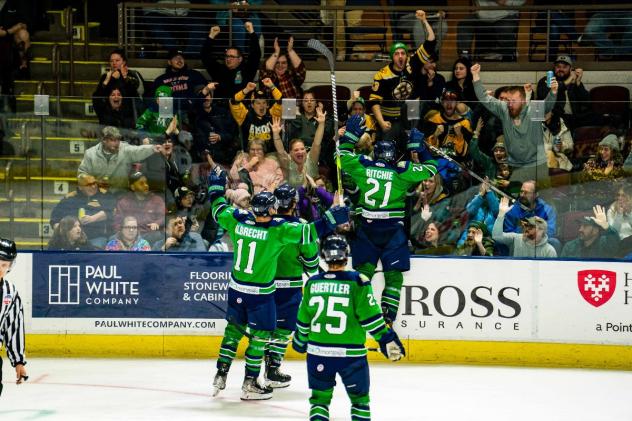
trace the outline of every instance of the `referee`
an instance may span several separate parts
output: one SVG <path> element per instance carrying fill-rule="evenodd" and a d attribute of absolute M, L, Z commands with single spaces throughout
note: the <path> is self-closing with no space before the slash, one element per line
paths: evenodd
<path fill-rule="evenodd" d="M 23 310 L 21 299 L 14 285 L 3 278 L 9 272 L 13 265 L 17 254 L 16 246 L 14 242 L 10 240 L 0 238 L 0 349 L 3 343 L 7 350 L 7 355 L 11 364 L 15 368 L 16 374 L 16 383 L 21 384 L 23 380 L 28 379 L 24 365 L 26 364 L 24 353 L 25 343 L 24 323 Z M 0 358 L 0 396 L 2 392 L 2 358 Z"/>

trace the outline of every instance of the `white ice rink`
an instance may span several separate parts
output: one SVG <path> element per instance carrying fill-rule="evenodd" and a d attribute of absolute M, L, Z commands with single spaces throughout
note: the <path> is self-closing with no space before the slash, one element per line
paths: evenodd
<path fill-rule="evenodd" d="M 30 378 L 26 384 L 16 386 L 13 381 L 14 371 L 5 361 L 4 370 L 5 389 L 0 401 L 0 421 L 24 420 L 62 421 L 135 420 L 204 421 L 267 420 L 284 421 L 307 420 L 309 411 L 307 382 L 304 362 L 293 361 L 285 364 L 285 370 L 294 377 L 291 388 L 278 390 L 271 401 L 243 402 L 238 399 L 243 375 L 243 361 L 237 361 L 231 369 L 226 390 L 216 398 L 210 398 L 210 382 L 215 370 L 213 361 L 187 360 L 39 359 L 31 358 L 27 366 Z M 632 372 L 559 369 L 540 369 L 394 364 L 371 364 L 371 405 L 373 420 L 535 421 L 555 420 L 566 421 L 619 421 L 632 420 L 632 408 L 629 403 L 632 389 Z M 331 408 L 332 420 L 349 420 L 349 403 L 340 385 Z"/>

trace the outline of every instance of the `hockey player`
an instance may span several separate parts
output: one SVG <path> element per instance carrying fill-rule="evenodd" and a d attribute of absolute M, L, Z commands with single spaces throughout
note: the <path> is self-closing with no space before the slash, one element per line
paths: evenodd
<path fill-rule="evenodd" d="M 388 323 L 392 323 L 396 318 L 404 272 L 410 270 L 410 256 L 408 248 L 408 239 L 404 228 L 405 202 L 407 192 L 422 181 L 434 176 L 437 171 L 436 166 L 423 140 L 423 134 L 414 128 L 411 132 L 408 149 L 416 153 L 422 164 L 409 161 L 396 162 L 396 149 L 395 142 L 388 140 L 380 140 L 374 145 L 373 160 L 366 156 L 354 154 L 354 146 L 364 132 L 361 116 L 352 116 L 347 122 L 345 135 L 341 138 L 340 151 L 342 169 L 353 179 L 360 191 L 358 201 L 360 217 L 356 229 L 356 237 L 352 244 L 353 267 L 369 279 L 373 277 L 378 261 L 381 260 L 385 281 L 385 288 L 382 294 L 381 306 Z"/>
<path fill-rule="evenodd" d="M 228 307 L 226 313 L 227 324 L 219 353 L 217 364 L 217 372 L 213 384 L 215 396 L 225 388 L 226 378 L 231 364 L 236 354 L 238 344 L 248 328 L 249 344 L 245 354 L 246 362 L 246 370 L 241 396 L 241 400 L 256 400 L 271 399 L 273 389 L 261 385 L 257 382 L 264 354 L 265 345 L 269 341 L 276 326 L 276 312 L 274 300 L 275 283 L 274 278 L 277 268 L 277 260 L 286 245 L 293 244 L 307 246 L 317 240 L 312 224 L 299 224 L 272 217 L 276 209 L 276 199 L 272 193 L 264 191 L 255 195 L 251 201 L 251 205 L 254 218 L 249 212 L 236 209 L 228 205 L 224 197 L 226 179 L 225 172 L 218 175 L 214 171 L 209 177 L 208 191 L 214 219 L 228 232 L 234 245 L 233 264 L 228 292 Z"/>
<path fill-rule="evenodd" d="M 16 374 L 16 383 L 19 384 L 28 379 L 25 368 L 25 340 L 24 319 L 22 303 L 21 299 L 14 285 L 4 279 L 5 275 L 11 270 L 17 255 L 16 245 L 13 241 L 0 238 L 0 297 L 2 297 L 2 301 L 0 301 L 0 349 L 3 343 L 7 350 L 7 355 L 11 364 L 15 368 Z M 0 358 L 0 396 L 3 388 L 2 383 L 2 358 Z"/>
<path fill-rule="evenodd" d="M 297 244 L 288 245 L 282 252 L 278 260 L 283 263 L 278 265 L 275 278 L 276 290 L 274 294 L 277 316 L 277 325 L 272 337 L 276 341 L 270 343 L 266 351 L 266 363 L 265 374 L 266 384 L 273 388 L 280 388 L 289 386 L 291 376 L 280 371 L 280 366 L 285 354 L 292 333 L 296 326 L 296 318 L 302 295 L 303 280 L 302 276 L 305 271 L 310 276 L 317 274 L 319 264 L 317 243 L 310 243 L 305 245 Z M 278 203 L 277 217 L 286 221 L 300 224 L 307 223 L 294 215 L 297 194 L 296 189 L 285 183 L 273 191 Z"/>
<path fill-rule="evenodd" d="M 329 407 L 333 394 L 336 374 L 340 375 L 351 402 L 351 420 L 370 420 L 369 393 L 369 368 L 365 349 L 366 332 L 370 333 L 379 343 L 381 352 L 392 361 L 397 361 L 405 355 L 405 350 L 396 333 L 386 326 L 379 307 L 374 298 L 370 282 L 364 275 L 354 271 L 347 271 L 348 245 L 343 236 L 333 235 L 322 241 L 321 255 L 328 265 L 328 271 L 310 278 L 306 284 L 298 315 L 297 326 L 293 341 L 293 348 L 299 353 L 307 353 L 308 384 L 312 392 L 310 399 L 310 421 L 329 421 Z"/>

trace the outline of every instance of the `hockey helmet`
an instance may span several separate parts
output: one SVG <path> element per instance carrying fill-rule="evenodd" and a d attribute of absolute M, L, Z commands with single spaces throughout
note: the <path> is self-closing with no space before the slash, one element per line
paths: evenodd
<path fill-rule="evenodd" d="M 12 240 L 0 238 L 0 260 L 7 261 L 12 261 L 16 258 L 17 254 L 16 244 Z"/>
<path fill-rule="evenodd" d="M 346 263 L 349 255 L 349 246 L 345 237 L 335 234 L 328 237 L 322 242 L 321 249 L 321 257 L 328 263 Z"/>
<path fill-rule="evenodd" d="M 274 194 L 278 202 L 278 208 L 286 210 L 290 209 L 297 196 L 297 192 L 295 188 L 291 186 L 287 183 L 284 183 L 275 189 Z"/>
<path fill-rule="evenodd" d="M 390 140 L 381 140 L 375 143 L 373 151 L 373 155 L 375 160 L 381 160 L 388 163 L 394 163 L 396 159 L 396 145 L 394 141 Z"/>
<path fill-rule="evenodd" d="M 251 205 L 253 213 L 257 216 L 269 216 L 271 208 L 276 210 L 277 204 L 277 200 L 273 193 L 266 191 L 262 191 L 262 192 L 255 194 L 251 200 Z"/>

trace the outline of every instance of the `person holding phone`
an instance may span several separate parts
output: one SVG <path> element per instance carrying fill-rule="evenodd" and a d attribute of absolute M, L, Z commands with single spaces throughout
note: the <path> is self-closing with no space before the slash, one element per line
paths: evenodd
<path fill-rule="evenodd" d="M 557 100 L 554 108 L 553 113 L 562 117 L 567 127 L 572 131 L 577 127 L 584 126 L 601 125 L 598 116 L 592 112 L 592 108 L 589 92 L 582 83 L 583 69 L 579 68 L 573 68 L 573 62 L 570 56 L 564 55 L 558 56 L 553 64 L 554 79 L 558 81 L 558 87 Z M 547 77 L 545 76 L 538 81 L 536 93 L 537 99 L 545 99 L 549 93 L 550 87 L 547 83 Z"/>

